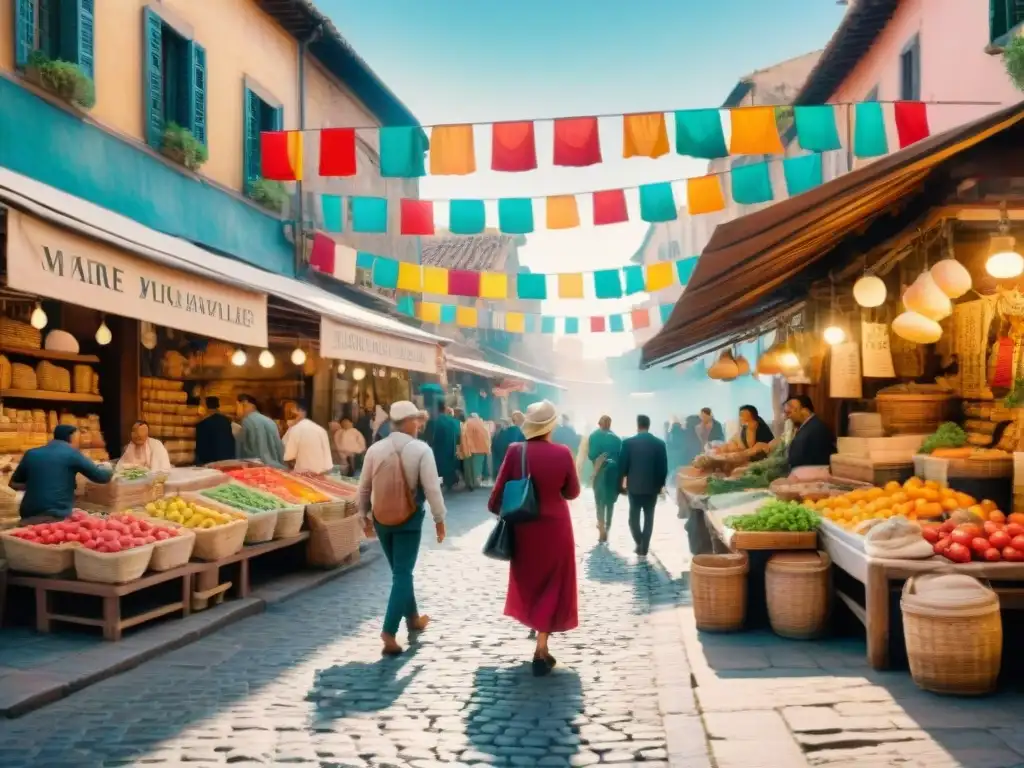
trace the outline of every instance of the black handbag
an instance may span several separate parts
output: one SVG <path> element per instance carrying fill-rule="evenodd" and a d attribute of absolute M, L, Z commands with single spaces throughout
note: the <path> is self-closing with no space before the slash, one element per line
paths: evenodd
<path fill-rule="evenodd" d="M 527 459 L 527 451 L 528 443 L 523 442 L 521 453 L 521 475 L 519 479 L 506 481 L 502 493 L 499 516 L 501 520 L 512 524 L 531 521 L 539 518 L 539 510 L 532 480 L 528 472 Z"/>
<path fill-rule="evenodd" d="M 499 519 L 488 537 L 482 553 L 489 558 L 501 561 L 511 561 L 514 552 L 512 526 L 503 519 Z"/>

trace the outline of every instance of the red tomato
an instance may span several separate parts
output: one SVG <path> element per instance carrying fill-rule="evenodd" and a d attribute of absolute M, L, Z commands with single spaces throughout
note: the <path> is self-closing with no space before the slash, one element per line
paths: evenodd
<path fill-rule="evenodd" d="M 1000 549 L 1010 546 L 1011 542 L 1011 537 L 1004 531 L 997 531 L 989 536 L 989 540 L 993 547 Z"/>
<path fill-rule="evenodd" d="M 1016 523 L 1011 523 L 1005 526 L 1005 530 L 1011 537 L 1015 537 L 1019 535 L 1024 535 L 1024 525 Z"/>
<path fill-rule="evenodd" d="M 169 538 L 169 533 L 162 529 L 157 531 L 155 535 L 157 540 L 163 541 Z"/>
<path fill-rule="evenodd" d="M 950 535 L 954 542 L 969 547 L 974 539 L 980 536 L 981 531 L 975 526 L 962 525 L 954 529 Z"/>
<path fill-rule="evenodd" d="M 990 548 L 983 553 L 983 557 L 986 561 L 993 562 L 997 562 L 1003 559 L 999 550 L 995 548 Z"/>
<path fill-rule="evenodd" d="M 1011 546 L 1008 546 L 1002 549 L 1002 556 L 1004 560 L 1012 562 L 1020 562 L 1024 561 L 1024 551 L 1019 550 Z"/>
<path fill-rule="evenodd" d="M 961 563 L 968 563 L 971 559 L 971 553 L 968 547 L 954 541 L 944 553 L 946 557 L 954 562 Z"/>
<path fill-rule="evenodd" d="M 989 540 L 981 537 L 977 537 L 972 540 L 970 546 L 971 550 L 979 554 L 983 554 L 986 551 L 991 548 Z"/>
<path fill-rule="evenodd" d="M 1024 552 L 1024 535 L 1020 535 L 1014 537 L 1011 542 L 1010 546 L 1020 551 Z"/>
<path fill-rule="evenodd" d="M 942 538 L 934 545 L 933 549 L 936 554 L 944 554 L 945 552 L 952 543 L 952 539 L 947 536 Z"/>

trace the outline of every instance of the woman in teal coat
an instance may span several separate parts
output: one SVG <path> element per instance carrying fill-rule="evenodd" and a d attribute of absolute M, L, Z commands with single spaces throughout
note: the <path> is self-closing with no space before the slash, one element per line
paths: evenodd
<path fill-rule="evenodd" d="M 603 415 L 599 421 L 599 428 L 592 433 L 589 438 L 588 458 L 594 465 L 593 485 L 597 514 L 597 520 L 600 543 L 606 542 L 612 518 L 613 508 L 619 494 L 620 482 L 618 467 L 618 458 L 622 443 L 621 439 L 611 431 L 611 418 Z"/>

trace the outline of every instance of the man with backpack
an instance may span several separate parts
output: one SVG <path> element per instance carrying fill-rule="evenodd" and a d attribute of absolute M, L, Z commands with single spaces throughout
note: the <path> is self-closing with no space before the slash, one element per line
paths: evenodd
<path fill-rule="evenodd" d="M 403 651 L 395 636 L 404 617 L 410 636 L 426 628 L 430 618 L 419 613 L 415 597 L 413 573 L 418 555 L 425 513 L 424 502 L 428 502 L 435 526 L 438 544 L 444 541 L 446 510 L 435 460 L 430 447 L 416 437 L 423 425 L 421 411 L 410 401 L 398 401 L 391 406 L 390 415 L 392 430 L 390 434 L 370 447 L 365 455 L 359 487 L 358 505 L 367 537 L 377 536 L 392 572 L 392 584 L 382 630 L 383 656 L 400 655 Z"/>

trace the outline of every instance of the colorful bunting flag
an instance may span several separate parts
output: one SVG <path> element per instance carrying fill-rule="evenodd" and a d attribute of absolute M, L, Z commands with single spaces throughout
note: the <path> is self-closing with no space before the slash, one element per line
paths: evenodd
<path fill-rule="evenodd" d="M 623 116 L 623 158 L 640 157 L 656 158 L 668 154 L 670 149 L 664 113 L 652 113 L 648 114 L 629 114 Z"/>
<path fill-rule="evenodd" d="M 403 296 L 398 298 L 396 308 L 399 313 L 412 317 L 415 317 L 416 313 L 416 303 L 413 297 L 409 296 Z"/>
<path fill-rule="evenodd" d="M 467 175 L 476 172 L 476 164 L 473 125 L 469 124 L 435 126 L 431 131 L 429 155 L 431 175 Z"/>
<path fill-rule="evenodd" d="M 516 276 L 516 294 L 519 299 L 528 300 L 538 300 L 542 301 L 547 299 L 546 275 L 520 272 Z"/>
<path fill-rule="evenodd" d="M 480 298 L 491 299 L 506 299 L 508 296 L 508 274 L 497 272 L 481 272 L 480 291 Z"/>
<path fill-rule="evenodd" d="M 863 102 L 857 104 L 855 108 L 854 127 L 854 155 L 859 158 L 868 158 L 881 156 L 888 153 L 888 144 L 887 140 L 884 115 L 881 104 L 877 102 Z"/>
<path fill-rule="evenodd" d="M 370 253 L 362 251 L 357 251 L 356 265 L 357 269 L 371 270 L 374 261 L 376 257 Z"/>
<path fill-rule="evenodd" d="M 303 136 L 301 131 L 268 131 L 261 133 L 260 160 L 262 178 L 267 180 L 284 181 L 301 181 L 303 165 Z"/>
<path fill-rule="evenodd" d="M 386 234 L 387 230 L 388 218 L 388 200 L 383 197 L 349 197 L 349 204 L 352 217 L 352 228 L 354 232 L 359 233 Z"/>
<path fill-rule="evenodd" d="M 383 257 L 379 257 L 375 259 L 372 271 L 372 279 L 374 284 L 382 288 L 391 289 L 396 289 L 398 284 L 399 270 L 399 262 L 394 259 Z"/>
<path fill-rule="evenodd" d="M 521 333 L 525 332 L 525 318 L 523 313 L 515 312 L 510 312 L 505 315 L 505 328 L 506 332 Z"/>
<path fill-rule="evenodd" d="M 560 118 L 554 121 L 554 143 L 553 162 L 555 166 L 584 167 L 599 163 L 602 159 L 600 145 L 598 122 L 597 117 Z"/>
<path fill-rule="evenodd" d="M 343 202 L 341 197 L 336 195 L 325 195 L 321 196 L 321 208 L 325 231 L 333 233 L 341 233 L 343 230 Z"/>
<path fill-rule="evenodd" d="M 614 314 L 609 316 L 610 331 L 614 333 L 620 333 L 625 331 L 624 322 L 622 314 Z"/>
<path fill-rule="evenodd" d="M 645 279 L 642 265 L 630 265 L 623 268 L 623 273 L 625 281 L 625 287 L 624 291 L 627 296 L 645 292 Z"/>
<path fill-rule="evenodd" d="M 584 298 L 584 282 L 582 273 L 559 273 L 557 278 L 558 282 L 558 296 L 562 299 L 580 299 Z"/>
<path fill-rule="evenodd" d="M 593 333 L 600 333 L 605 331 L 605 326 L 606 320 L 604 316 L 592 316 L 590 319 L 590 331 Z"/>
<path fill-rule="evenodd" d="M 676 153 L 702 159 L 714 159 L 727 157 L 729 153 L 727 148 L 719 110 L 715 109 L 699 109 L 675 111 L 676 137 Z"/>
<path fill-rule="evenodd" d="M 526 314 L 525 317 L 526 321 L 525 326 L 525 333 L 534 333 L 536 330 L 536 322 L 537 316 L 533 314 Z"/>
<path fill-rule="evenodd" d="M 730 146 L 730 153 L 740 155 L 781 154 L 785 152 L 777 127 L 775 107 L 770 106 L 762 107 L 743 107 L 730 110 L 731 127 Z"/>
<path fill-rule="evenodd" d="M 898 101 L 894 106 L 894 113 L 899 145 L 901 149 L 929 137 L 930 133 L 926 105 L 918 101 Z"/>
<path fill-rule="evenodd" d="M 356 132 L 354 128 L 326 128 L 320 130 L 319 174 L 323 177 L 345 177 L 357 175 Z"/>
<path fill-rule="evenodd" d="M 580 222 L 576 198 L 573 194 L 546 197 L 546 226 L 548 230 L 568 229 L 578 227 Z"/>
<path fill-rule="evenodd" d="M 484 201 L 476 199 L 449 200 L 449 231 L 454 234 L 465 235 L 472 235 L 482 233 L 486 226 L 486 211 Z"/>
<path fill-rule="evenodd" d="M 420 265 L 407 262 L 399 262 L 397 282 L 397 290 L 423 293 L 423 280 L 422 269 Z"/>
<path fill-rule="evenodd" d="M 433 209 L 433 202 L 429 200 L 402 198 L 400 202 L 400 231 L 402 235 L 425 236 L 433 235 L 435 231 Z"/>
<path fill-rule="evenodd" d="M 683 286 L 687 285 L 697 265 L 699 259 L 698 255 L 684 259 L 680 259 L 675 262 L 676 274 L 679 284 Z"/>
<path fill-rule="evenodd" d="M 797 135 L 800 146 L 805 150 L 813 152 L 822 152 L 841 149 L 841 144 L 836 122 L 834 106 L 830 105 L 817 105 L 815 106 L 796 106 L 794 110 Z"/>
<path fill-rule="evenodd" d="M 822 159 L 821 154 L 811 154 L 809 155 L 786 158 L 783 162 L 783 169 L 787 190 L 787 194 L 791 197 L 801 194 L 817 186 L 821 185 L 823 176 Z"/>
<path fill-rule="evenodd" d="M 475 271 L 451 269 L 448 273 L 448 294 L 453 296 L 476 297 L 480 297 L 480 279 L 481 273 Z"/>
<path fill-rule="evenodd" d="M 671 183 L 666 182 L 641 185 L 639 189 L 640 210 L 641 220 L 653 223 L 675 220 L 678 216 Z"/>
<path fill-rule="evenodd" d="M 674 309 L 674 305 L 672 304 L 667 303 L 659 305 L 660 320 L 663 324 L 667 323 Z"/>
<path fill-rule="evenodd" d="M 654 293 L 672 285 L 673 283 L 673 263 L 665 261 L 646 265 L 646 277 L 645 288 L 648 293 Z"/>
<path fill-rule="evenodd" d="M 647 309 L 639 308 L 634 310 L 630 313 L 631 319 L 631 323 L 634 330 L 644 329 L 650 326 L 650 317 Z"/>
<path fill-rule="evenodd" d="M 380 173 L 381 177 L 414 178 L 425 176 L 425 167 L 424 156 L 427 150 L 426 139 L 423 129 L 417 126 L 386 126 L 379 129 L 380 153 Z"/>
<path fill-rule="evenodd" d="M 773 198 L 773 192 L 769 168 L 767 163 L 762 162 L 753 164 L 734 166 L 731 173 L 732 195 L 735 202 L 742 205 L 749 205 L 770 202 Z"/>
<path fill-rule="evenodd" d="M 537 169 L 534 122 L 530 121 L 496 123 L 492 125 L 492 170 L 502 172 L 525 172 Z"/>
<path fill-rule="evenodd" d="M 456 323 L 457 311 L 457 305 L 442 305 L 441 310 L 441 324 L 450 325 Z"/>
<path fill-rule="evenodd" d="M 423 266 L 423 290 L 424 294 L 433 295 L 449 295 L 449 271 L 444 268 L 433 266 Z"/>
<path fill-rule="evenodd" d="M 628 212 L 624 190 L 620 189 L 597 191 L 592 194 L 593 206 L 593 222 L 595 226 L 619 223 L 628 221 Z"/>
<path fill-rule="evenodd" d="M 469 307 L 458 305 L 456 308 L 456 324 L 461 327 L 474 328 L 478 327 L 478 315 L 476 307 Z"/>
<path fill-rule="evenodd" d="M 555 333 L 556 325 L 556 318 L 551 316 L 542 316 L 541 321 L 541 333 L 546 334 L 551 334 Z"/>
<path fill-rule="evenodd" d="M 425 323 L 440 324 L 441 320 L 441 305 L 434 302 L 421 302 L 419 306 L 419 319 Z"/>
<path fill-rule="evenodd" d="M 347 283 L 354 283 L 356 279 L 356 269 L 357 255 L 354 249 L 336 243 L 332 238 L 315 232 L 310 257 L 310 266 L 315 270 Z"/>
<path fill-rule="evenodd" d="M 534 232 L 533 201 L 529 198 L 503 198 L 498 200 L 499 230 L 507 234 L 528 234 Z"/>
<path fill-rule="evenodd" d="M 621 270 L 617 269 L 609 269 L 594 272 L 595 297 L 599 299 L 614 299 L 621 298 L 623 294 L 621 279 Z"/>
<path fill-rule="evenodd" d="M 578 334 L 579 332 L 579 319 L 575 317 L 564 317 L 564 332 L 569 335 Z"/>
<path fill-rule="evenodd" d="M 723 210 L 726 206 L 719 178 L 715 175 L 687 179 L 687 212 L 692 215 L 706 214 Z"/>

